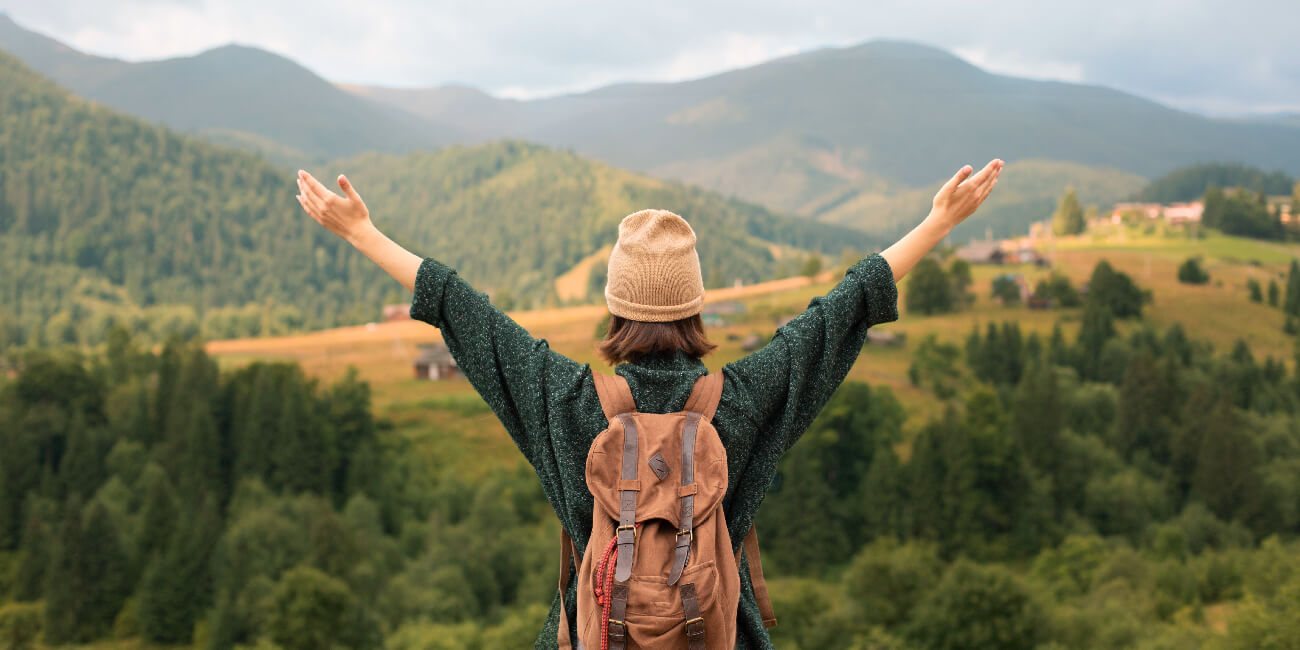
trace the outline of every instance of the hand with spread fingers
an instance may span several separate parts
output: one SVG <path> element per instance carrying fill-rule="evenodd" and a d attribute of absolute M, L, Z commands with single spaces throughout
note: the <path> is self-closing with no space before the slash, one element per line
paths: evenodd
<path fill-rule="evenodd" d="M 372 228 L 368 209 L 355 189 L 345 176 L 341 175 L 336 180 L 346 196 L 340 196 L 326 187 L 306 171 L 299 170 L 297 180 L 299 192 L 296 198 L 313 219 L 333 233 L 346 240 L 352 241 Z"/>
<path fill-rule="evenodd" d="M 979 172 L 972 176 L 972 167 L 968 165 L 959 170 L 938 192 L 933 199 L 931 212 L 916 228 L 881 253 L 893 270 L 895 281 L 901 280 L 920 259 L 926 255 L 957 225 L 973 214 L 989 195 L 996 184 L 1004 163 L 999 159 L 993 159 Z"/>
<path fill-rule="evenodd" d="M 930 218 L 943 228 L 950 229 L 959 224 L 976 211 L 991 192 L 997 181 L 1004 164 L 1001 159 L 993 159 L 980 172 L 971 177 L 972 167 L 968 165 L 959 170 L 939 191 L 933 200 Z"/>
<path fill-rule="evenodd" d="M 298 193 L 296 197 L 303 208 L 315 221 L 346 241 L 381 267 L 408 289 L 413 291 L 422 258 L 412 253 L 390 239 L 375 227 L 365 204 L 348 179 L 341 174 L 337 180 L 345 196 L 340 196 L 327 188 L 306 171 L 299 170 L 297 176 Z"/>

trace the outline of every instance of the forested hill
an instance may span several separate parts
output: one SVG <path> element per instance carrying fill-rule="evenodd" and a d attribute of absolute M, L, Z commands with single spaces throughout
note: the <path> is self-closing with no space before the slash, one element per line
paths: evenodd
<path fill-rule="evenodd" d="M 374 320 L 383 301 L 401 299 L 397 286 L 367 260 L 309 220 L 294 200 L 293 175 L 254 155 L 220 147 L 130 118 L 71 95 L 0 53 L 0 305 L 0 347 L 16 342 L 95 342 L 117 321 L 138 333 L 160 336 L 168 331 L 213 336 L 253 335 Z M 775 268 L 768 240 L 806 245 L 838 255 L 845 246 L 866 247 L 865 235 L 777 217 L 761 209 L 701 191 L 655 181 L 538 147 L 500 143 L 406 158 L 366 157 L 320 170 L 327 177 L 346 168 L 370 201 L 376 220 L 412 250 L 447 261 L 483 290 L 509 288 L 523 304 L 545 302 L 555 276 L 614 238 L 618 219 L 638 207 L 659 206 L 677 210 L 689 217 L 707 242 L 701 244 L 702 262 L 713 283 L 767 279 Z"/>

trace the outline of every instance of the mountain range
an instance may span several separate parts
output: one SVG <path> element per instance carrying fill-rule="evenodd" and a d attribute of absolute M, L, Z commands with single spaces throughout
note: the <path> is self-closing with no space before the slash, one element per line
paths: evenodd
<path fill-rule="evenodd" d="M 1300 174 L 1300 126 L 1292 115 L 1265 120 L 1216 119 L 1177 110 L 1105 87 L 1022 79 L 989 73 L 945 51 L 913 42 L 879 41 L 802 53 L 699 79 L 670 83 L 620 83 L 581 93 L 526 101 L 499 98 L 465 85 L 407 89 L 331 84 L 291 60 L 253 48 L 230 46 L 183 58 L 134 63 L 85 55 L 0 17 L 0 46 L 78 94 L 153 121 L 261 152 L 286 167 L 369 151 L 396 153 L 453 143 L 470 144 L 513 138 L 546 144 L 649 175 L 701 186 L 782 212 L 856 227 L 883 237 L 899 232 L 898 214 L 916 215 L 917 193 L 930 193 L 959 166 L 999 157 L 1023 167 L 1037 189 L 1011 201 L 1007 195 L 980 213 L 970 229 L 1008 234 L 1021 231 L 1068 186 L 1081 187 L 1081 200 L 1103 204 L 1126 198 L 1146 179 L 1197 161 L 1233 161 Z"/>
<path fill-rule="evenodd" d="M 372 264 L 308 218 L 294 200 L 294 175 L 259 156 L 170 131 L 69 93 L 0 52 L 0 299 L 0 349 L 11 343 L 97 343 L 114 324 L 154 339 L 173 333 L 219 337 L 258 335 L 376 320 L 382 304 L 401 300 L 398 286 Z M 689 219 L 700 236 L 700 260 L 710 287 L 768 279 L 810 251 L 839 256 L 847 247 L 863 252 L 878 243 L 862 231 L 774 214 L 764 208 L 677 183 L 649 178 L 541 145 L 508 141 L 399 155 L 371 153 L 329 164 L 325 169 L 347 168 L 383 230 L 412 250 L 447 263 L 504 306 L 517 308 L 559 303 L 556 279 L 615 240 L 621 217 L 648 205 L 672 206 Z M 323 168 L 307 165 L 324 178 L 332 178 Z"/>

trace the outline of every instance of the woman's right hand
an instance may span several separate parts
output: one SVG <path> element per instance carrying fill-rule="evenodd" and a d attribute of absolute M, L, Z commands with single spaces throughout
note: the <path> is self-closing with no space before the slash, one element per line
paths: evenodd
<path fill-rule="evenodd" d="M 976 211 L 994 188 L 1004 164 L 1001 159 L 993 159 L 981 171 L 971 176 L 972 168 L 966 165 L 942 187 L 933 199 L 931 212 L 927 220 L 932 222 L 942 230 L 949 231 Z"/>
<path fill-rule="evenodd" d="M 366 206 L 359 195 L 346 177 L 340 174 L 337 182 L 346 195 L 340 196 L 323 185 L 307 172 L 299 169 L 297 180 L 299 193 L 296 197 L 304 209 L 315 221 L 345 240 L 355 243 L 357 238 L 374 229 Z"/>

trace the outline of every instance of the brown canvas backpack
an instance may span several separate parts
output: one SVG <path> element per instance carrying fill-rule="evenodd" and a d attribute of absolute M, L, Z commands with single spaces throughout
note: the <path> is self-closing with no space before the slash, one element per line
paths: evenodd
<path fill-rule="evenodd" d="M 594 499 L 592 533 L 578 569 L 577 650 L 607 650 L 732 649 L 736 642 L 740 551 L 734 554 L 721 505 L 728 486 L 726 451 L 711 421 L 721 395 L 724 376 L 710 373 L 697 381 L 683 411 L 665 414 L 638 413 L 625 378 L 592 372 L 596 389 L 610 426 L 593 441 L 586 463 L 586 481 Z M 776 624 L 762 574 L 756 535 L 752 527 L 741 550 L 747 555 L 754 592 L 766 627 Z M 563 534 L 561 555 L 559 647 L 571 649 L 567 612 L 563 610 L 574 546 L 566 530 Z"/>

